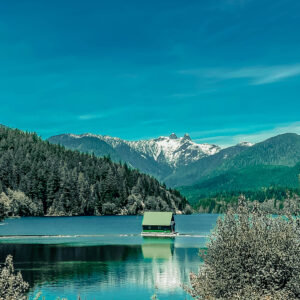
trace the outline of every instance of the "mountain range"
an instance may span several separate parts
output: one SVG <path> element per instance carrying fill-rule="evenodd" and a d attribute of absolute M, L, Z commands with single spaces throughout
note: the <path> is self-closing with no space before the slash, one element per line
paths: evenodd
<path fill-rule="evenodd" d="M 114 161 L 119 161 L 126 162 L 129 166 L 151 175 L 164 182 L 167 177 L 172 175 L 177 170 L 196 162 L 206 157 L 211 156 L 219 152 L 221 149 L 218 145 L 204 144 L 200 144 L 193 142 L 188 134 L 179 138 L 173 133 L 168 137 L 162 136 L 154 139 L 133 141 L 128 141 L 118 138 L 102 135 L 96 135 L 88 133 L 80 135 L 68 134 L 57 135 L 49 138 L 49 142 L 56 144 L 60 144 L 70 149 L 82 151 L 82 152 L 93 153 L 97 156 L 105 156 L 109 155 Z"/>
<path fill-rule="evenodd" d="M 113 160 L 125 162 L 131 166 L 151 175 L 164 182 L 167 186 L 179 188 L 184 195 L 193 196 L 205 195 L 223 191 L 255 190 L 271 186 L 292 187 L 298 187 L 298 175 L 300 171 L 300 136 L 294 133 L 289 133 L 278 135 L 261 142 L 254 144 L 243 142 L 233 146 L 225 148 L 212 144 L 200 144 L 193 142 L 188 134 L 178 138 L 173 132 L 169 137 L 163 136 L 148 140 L 128 141 L 104 135 L 84 134 L 80 135 L 68 134 L 57 135 L 49 138 L 49 142 L 62 145 L 68 148 L 84 152 L 93 153 L 98 156 L 110 155 Z"/>

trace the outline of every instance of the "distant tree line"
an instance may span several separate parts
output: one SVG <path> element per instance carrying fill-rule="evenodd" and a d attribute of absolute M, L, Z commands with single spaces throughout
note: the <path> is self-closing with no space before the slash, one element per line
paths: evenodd
<path fill-rule="evenodd" d="M 199 212 L 210 213 L 222 213 L 226 212 L 229 208 L 233 207 L 233 208 L 237 207 L 239 196 L 240 198 L 241 193 L 250 204 L 256 201 L 261 204 L 261 208 L 265 211 L 271 213 L 278 214 L 284 213 L 285 208 L 287 208 L 294 203 L 300 203 L 300 189 L 279 187 L 274 186 L 272 187 L 264 188 L 259 190 L 251 191 L 226 191 L 208 195 L 199 196 L 196 203 L 194 205 L 195 209 Z"/>
<path fill-rule="evenodd" d="M 98 158 L 96 156 L 68 150 L 61 146 L 51 144 L 41 139 L 34 133 L 26 133 L 19 130 L 15 130 L 0 126 L 0 216 L 31 216 L 54 215 L 68 216 L 77 215 L 94 215 L 137 214 L 141 213 L 145 210 L 154 210 L 163 211 L 190 210 L 187 200 L 176 190 L 168 189 L 152 177 L 141 173 L 137 170 L 131 169 L 125 164 L 115 164 L 108 157 Z"/>

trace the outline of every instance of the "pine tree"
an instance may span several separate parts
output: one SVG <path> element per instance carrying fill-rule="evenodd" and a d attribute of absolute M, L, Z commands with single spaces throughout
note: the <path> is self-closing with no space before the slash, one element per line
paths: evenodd
<path fill-rule="evenodd" d="M 129 167 L 125 164 L 114 164 L 109 157 L 98 158 L 93 155 L 67 150 L 63 147 L 42 141 L 37 135 L 0 127 L 0 173 L 1 183 L 0 190 L 7 196 L 9 190 L 17 193 L 9 193 L 10 209 L 10 214 L 35 215 L 39 214 L 48 215 L 78 215 L 126 213 L 130 207 L 135 207 L 135 213 L 141 213 L 144 208 L 146 199 L 149 195 L 156 201 L 155 206 L 162 199 L 169 210 L 176 210 L 180 205 L 183 210 L 186 204 L 184 198 L 177 192 L 173 190 L 168 190 L 155 179 Z M 131 204 L 133 198 L 136 202 Z M 21 196 L 20 191 L 25 195 Z"/>

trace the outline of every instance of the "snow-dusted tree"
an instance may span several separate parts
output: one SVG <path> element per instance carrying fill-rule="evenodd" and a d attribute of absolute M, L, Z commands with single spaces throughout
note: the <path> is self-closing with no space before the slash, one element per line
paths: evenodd
<path fill-rule="evenodd" d="M 28 292 L 29 287 L 28 283 L 24 281 L 20 272 L 16 273 L 14 269 L 12 256 L 11 255 L 7 256 L 7 257 L 3 268 L 0 267 L 0 300 L 23 300 L 27 299 L 26 294 L 27 290 Z"/>
<path fill-rule="evenodd" d="M 10 212 L 11 204 L 11 199 L 3 192 L 1 192 L 0 197 L 0 220 L 4 219 L 8 214 Z"/>
<path fill-rule="evenodd" d="M 0 219 L 11 216 L 19 216 L 38 215 L 42 214 L 42 209 L 41 204 L 37 201 L 33 201 L 28 197 L 21 191 L 15 191 L 7 188 L 6 195 L 3 191 L 0 195 Z"/>
<path fill-rule="evenodd" d="M 251 212 L 242 198 L 237 212 L 230 210 L 224 217 L 220 218 L 207 246 L 207 250 L 200 253 L 204 260 L 204 264 L 200 268 L 199 273 L 190 275 L 191 287 L 188 291 L 197 299 L 300 299 L 300 226 L 299 219 L 291 216 L 279 217 L 274 217 L 262 213 L 258 207 L 254 207 Z"/>
<path fill-rule="evenodd" d="M 41 205 L 38 201 L 34 201 L 28 197 L 21 191 L 14 191 L 10 189 L 7 189 L 7 195 L 11 200 L 11 205 L 10 212 L 9 214 L 13 216 L 27 216 L 29 215 L 34 216 L 42 214 L 42 209 Z"/>

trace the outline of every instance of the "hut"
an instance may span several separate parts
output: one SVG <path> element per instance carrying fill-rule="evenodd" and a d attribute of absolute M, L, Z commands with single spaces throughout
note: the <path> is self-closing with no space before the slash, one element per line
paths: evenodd
<path fill-rule="evenodd" d="M 167 235 L 167 236 L 176 234 L 175 233 L 175 227 L 174 214 L 171 212 L 145 212 L 143 218 L 142 226 L 143 228 L 142 235 L 150 235 L 154 236 L 159 235 Z"/>

